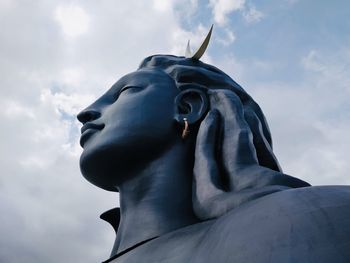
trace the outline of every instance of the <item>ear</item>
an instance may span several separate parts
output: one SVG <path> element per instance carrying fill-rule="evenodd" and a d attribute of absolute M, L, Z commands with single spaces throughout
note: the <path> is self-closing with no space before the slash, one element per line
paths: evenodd
<path fill-rule="evenodd" d="M 192 88 L 188 88 L 188 89 L 181 91 L 175 99 L 175 120 L 179 123 L 183 123 L 184 118 L 186 118 L 189 124 L 194 124 L 201 120 L 204 116 L 208 109 L 209 105 L 208 98 L 206 92 L 200 89 Z"/>

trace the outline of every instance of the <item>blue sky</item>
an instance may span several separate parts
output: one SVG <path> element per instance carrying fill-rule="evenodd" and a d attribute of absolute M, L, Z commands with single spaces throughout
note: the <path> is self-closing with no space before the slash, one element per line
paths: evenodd
<path fill-rule="evenodd" d="M 214 30 L 208 50 L 202 60 L 222 69 L 247 90 L 263 109 L 271 129 L 275 152 L 285 172 L 316 185 L 335 184 L 350 184 L 348 149 L 350 145 L 350 16 L 350 5 L 349 1 L 301 0 L 258 1 L 248 0 L 213 0 L 205 1 L 191 0 L 67 1 L 50 1 L 0 0 L 0 102 L 2 106 L 1 117 L 0 164 L 2 168 L 0 179 L 0 262 L 99 262 L 108 257 L 114 238 L 110 227 L 98 219 L 99 214 L 118 204 L 118 195 L 93 187 L 80 176 L 78 161 L 81 150 L 78 143 L 80 125 L 75 118 L 76 114 L 106 90 L 123 75 L 136 69 L 143 58 L 156 53 L 184 55 L 187 40 L 191 39 L 192 49 L 196 48 L 214 22 Z"/>

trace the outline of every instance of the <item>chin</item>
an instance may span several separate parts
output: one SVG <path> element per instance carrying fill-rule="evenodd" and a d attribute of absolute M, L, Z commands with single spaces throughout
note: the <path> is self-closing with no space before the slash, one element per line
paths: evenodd
<path fill-rule="evenodd" d="M 117 188 L 123 179 L 118 177 L 123 175 L 122 170 L 117 168 L 122 166 L 122 162 L 117 162 L 115 157 L 111 159 L 111 155 L 98 153 L 94 151 L 92 152 L 85 149 L 80 157 L 80 168 L 81 172 L 85 179 L 94 185 L 101 188 L 105 190 L 117 192 Z"/>
<path fill-rule="evenodd" d="M 117 192 L 117 187 L 121 186 L 126 181 L 138 174 L 139 170 L 144 168 L 147 164 L 157 157 L 166 143 L 139 143 L 140 141 L 144 142 L 148 142 L 148 138 L 144 139 L 139 137 L 135 140 L 126 140 L 123 136 L 123 138 L 114 139 L 112 143 L 111 140 L 93 140 L 89 141 L 84 145 L 84 149 L 80 158 L 80 170 L 85 179 L 94 185 L 105 190 Z M 161 145 L 162 147 L 154 147 L 154 145 Z"/>

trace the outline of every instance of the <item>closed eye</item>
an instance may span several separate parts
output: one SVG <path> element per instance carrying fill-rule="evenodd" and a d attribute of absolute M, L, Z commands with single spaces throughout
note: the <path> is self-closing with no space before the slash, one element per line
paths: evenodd
<path fill-rule="evenodd" d="M 121 88 L 118 95 L 119 95 L 125 91 L 131 89 L 141 89 L 141 87 L 135 86 L 126 86 L 122 88 Z"/>
<path fill-rule="evenodd" d="M 126 91 L 126 90 L 137 89 L 141 89 L 141 87 L 135 86 L 126 86 L 122 88 L 117 92 L 113 95 L 114 99 L 114 101 L 116 101 L 122 93 Z"/>

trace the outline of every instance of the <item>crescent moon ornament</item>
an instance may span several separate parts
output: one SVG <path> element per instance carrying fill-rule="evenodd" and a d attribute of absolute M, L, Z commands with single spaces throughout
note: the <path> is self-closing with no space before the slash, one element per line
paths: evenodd
<path fill-rule="evenodd" d="M 186 58 L 190 58 L 195 60 L 199 60 L 202 57 L 206 50 L 208 46 L 211 36 L 213 28 L 213 23 L 206 37 L 203 41 L 202 43 L 196 52 L 192 55 L 191 49 L 190 46 L 190 40 L 188 41 L 185 56 Z"/>
<path fill-rule="evenodd" d="M 188 40 L 187 47 L 186 48 L 185 57 L 188 58 L 192 57 L 192 54 L 190 46 L 190 40 Z"/>

